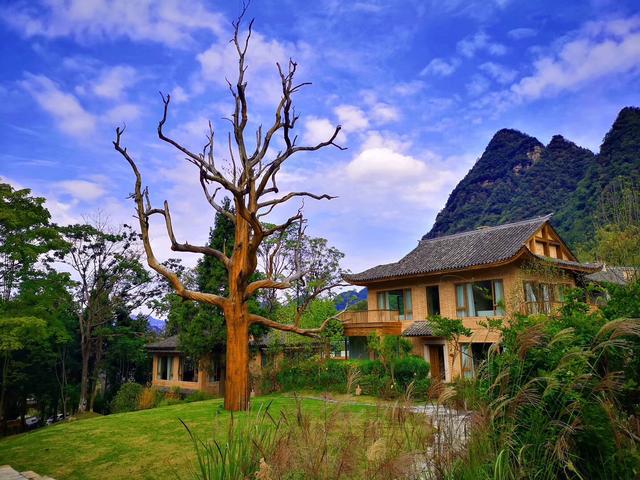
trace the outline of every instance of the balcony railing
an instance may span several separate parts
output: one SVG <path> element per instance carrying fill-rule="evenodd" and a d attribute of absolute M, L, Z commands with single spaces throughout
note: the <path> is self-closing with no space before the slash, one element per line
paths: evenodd
<path fill-rule="evenodd" d="M 356 323 L 360 324 L 365 323 L 396 322 L 400 322 L 400 312 L 396 310 L 369 310 L 365 311 L 346 311 L 341 314 L 340 320 L 346 323 Z"/>
<path fill-rule="evenodd" d="M 524 302 L 521 306 L 521 313 L 526 315 L 539 314 L 549 314 L 557 312 L 561 308 L 564 303 L 555 301 L 530 301 Z"/>

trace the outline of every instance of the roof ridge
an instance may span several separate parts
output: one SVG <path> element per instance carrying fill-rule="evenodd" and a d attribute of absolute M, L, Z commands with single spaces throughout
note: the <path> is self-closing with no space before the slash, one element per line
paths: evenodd
<path fill-rule="evenodd" d="M 419 244 L 464 236 L 473 234 L 501 229 L 523 224 L 540 222 L 549 220 L 553 216 L 553 212 L 549 214 L 519 221 L 481 228 L 480 227 L 475 229 L 448 235 L 446 235 L 429 239 L 420 239 Z"/>

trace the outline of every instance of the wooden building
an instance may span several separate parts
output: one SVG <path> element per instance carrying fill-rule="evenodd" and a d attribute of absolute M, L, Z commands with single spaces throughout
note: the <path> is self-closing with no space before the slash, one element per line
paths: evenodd
<path fill-rule="evenodd" d="M 182 392 L 187 394 L 197 391 L 202 391 L 215 396 L 222 396 L 224 392 L 225 352 L 221 349 L 196 360 L 190 358 L 180 349 L 178 334 L 147 345 L 147 349 L 153 360 L 152 385 L 164 390 L 178 388 Z M 252 377 L 259 375 L 263 368 L 271 363 L 275 363 L 286 357 L 292 358 L 315 355 L 332 355 L 327 350 L 325 344 L 313 339 L 288 332 L 271 330 L 268 334 L 255 339 L 251 339 L 250 345 L 251 357 L 249 367 Z"/>
<path fill-rule="evenodd" d="M 584 282 L 584 277 L 600 270 L 600 265 L 581 264 L 549 223 L 550 215 L 523 221 L 430 239 L 422 239 L 416 248 L 396 263 L 375 266 L 362 272 L 345 276 L 345 280 L 355 285 L 366 286 L 368 290 L 368 311 L 346 312 L 341 316 L 348 339 L 349 358 L 366 358 L 370 356 L 367 346 L 367 336 L 373 332 L 384 335 L 403 335 L 413 342 L 413 353 L 424 357 L 431 365 L 431 376 L 447 382 L 460 375 L 471 376 L 491 344 L 499 340 L 499 332 L 486 326 L 490 318 L 508 318 L 511 313 L 549 313 L 562 304 L 564 290 Z M 471 336 L 461 338 L 458 348 L 434 334 L 428 318 L 435 315 L 460 319 L 472 332 Z"/>

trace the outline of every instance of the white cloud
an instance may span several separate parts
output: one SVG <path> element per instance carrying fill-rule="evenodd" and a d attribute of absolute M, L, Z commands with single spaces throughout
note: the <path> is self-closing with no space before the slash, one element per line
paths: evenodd
<path fill-rule="evenodd" d="M 506 47 L 500 43 L 491 41 L 489 35 L 481 31 L 473 35 L 469 36 L 458 42 L 457 49 L 461 54 L 469 58 L 473 58 L 477 52 L 486 52 L 492 55 L 499 56 L 506 53 Z"/>
<path fill-rule="evenodd" d="M 537 30 L 530 28 L 526 28 L 522 27 L 524 28 L 519 28 L 513 29 L 508 32 L 508 36 L 513 39 L 518 40 L 532 37 L 537 35 Z"/>
<path fill-rule="evenodd" d="M 393 88 L 393 92 L 401 96 L 408 96 L 413 95 L 421 91 L 426 87 L 425 82 L 418 80 L 415 80 L 407 82 L 403 82 L 396 84 Z"/>
<path fill-rule="evenodd" d="M 84 109 L 80 103 L 74 95 L 64 92 L 51 80 L 47 76 L 39 75 L 25 74 L 26 79 L 21 82 L 22 87 L 29 92 L 41 108 L 51 115 L 54 119 L 57 128 L 70 135 L 80 137 L 86 137 L 94 132 L 96 125 L 96 118 Z"/>
<path fill-rule="evenodd" d="M 245 62 L 248 69 L 245 75 L 245 80 L 248 84 L 247 94 L 255 100 L 262 103 L 277 104 L 281 97 L 281 83 L 276 66 L 278 62 L 286 72 L 289 59 L 292 58 L 299 63 L 296 75 L 301 78 L 305 65 L 311 58 L 309 46 L 303 43 L 295 44 L 267 38 L 259 32 L 253 31 L 249 44 Z M 236 81 L 238 73 L 238 61 L 236 47 L 227 38 L 213 44 L 205 51 L 196 56 L 201 68 L 201 78 L 197 89 L 204 90 L 206 82 L 212 82 L 220 86 L 227 86 L 227 78 L 233 85 Z"/>
<path fill-rule="evenodd" d="M 138 105 L 130 103 L 125 103 L 116 106 L 110 109 L 105 113 L 104 118 L 107 121 L 113 124 L 118 124 L 131 122 L 135 120 L 140 116 L 141 112 L 140 108 Z"/>
<path fill-rule="evenodd" d="M 420 73 L 421 77 L 422 76 L 430 74 L 441 76 L 448 76 L 455 72 L 459 65 L 459 60 L 455 58 L 449 61 L 447 61 L 441 58 L 434 58 L 424 67 Z"/>
<path fill-rule="evenodd" d="M 56 182 L 56 187 L 76 199 L 84 201 L 92 201 L 102 197 L 105 193 L 105 189 L 99 184 L 95 182 L 84 180 L 66 180 L 64 181 Z"/>
<path fill-rule="evenodd" d="M 310 145 L 315 145 L 326 141 L 331 137 L 335 130 L 336 126 L 328 119 L 309 116 L 305 118 L 304 125 L 304 131 L 303 136 L 306 143 Z M 338 144 L 342 138 L 343 144 L 346 137 L 337 138 Z M 343 135 L 342 132 L 338 136 Z"/>
<path fill-rule="evenodd" d="M 499 64 L 492 62 L 486 62 L 479 66 L 480 70 L 486 73 L 499 83 L 504 84 L 511 83 L 518 73 L 514 70 Z"/>
<path fill-rule="evenodd" d="M 640 15 L 632 18 L 588 23 L 573 39 L 562 44 L 558 52 L 538 58 L 534 63 L 534 72 L 513 85 L 510 89 L 521 99 L 533 99 L 567 90 L 576 89 L 588 83 L 604 77 L 637 71 L 640 67 Z"/>
<path fill-rule="evenodd" d="M 171 93 L 171 97 L 172 101 L 178 104 L 183 103 L 189 100 L 190 96 L 181 86 L 176 86 Z"/>
<path fill-rule="evenodd" d="M 367 129 L 369 126 L 369 120 L 363 111 L 359 108 L 353 105 L 345 105 L 338 105 L 334 110 L 338 118 L 339 122 L 347 133 L 361 131 Z"/>
<path fill-rule="evenodd" d="M 423 163 L 413 157 L 396 152 L 389 148 L 383 147 L 366 148 L 354 158 L 346 167 L 346 172 L 351 179 L 359 181 L 363 180 L 367 180 L 374 183 L 385 183 L 409 179 L 415 176 L 424 174 L 426 167 Z"/>
<path fill-rule="evenodd" d="M 481 75 L 474 75 L 471 80 L 471 81 L 466 84 L 466 88 L 471 96 L 477 96 L 487 91 L 490 85 L 489 80 L 485 77 Z"/>
<path fill-rule="evenodd" d="M 161 43 L 170 48 L 183 48 L 192 42 L 192 32 L 199 30 L 206 30 L 218 35 L 223 32 L 224 18 L 221 14 L 211 11 L 202 2 L 195 0 L 189 3 L 188 8 L 178 0 L 140 1 L 110 0 L 47 0 L 38 2 L 20 3 L 3 10 L 0 17 L 22 35 L 28 38 L 39 36 L 48 38 L 71 37 L 82 44 L 92 41 L 111 41 L 115 38 L 127 38 L 133 41 L 145 41 Z"/>
<path fill-rule="evenodd" d="M 400 111 L 395 107 L 391 105 L 386 103 L 381 102 L 375 104 L 371 109 L 370 115 L 375 123 L 379 124 L 383 124 L 395 122 L 399 120 L 401 116 Z"/>
<path fill-rule="evenodd" d="M 121 97 L 124 91 L 132 86 L 138 79 L 138 75 L 136 69 L 130 66 L 124 65 L 120 65 L 105 69 L 98 79 L 92 84 L 91 89 L 96 95 L 110 99 L 117 99 Z"/>

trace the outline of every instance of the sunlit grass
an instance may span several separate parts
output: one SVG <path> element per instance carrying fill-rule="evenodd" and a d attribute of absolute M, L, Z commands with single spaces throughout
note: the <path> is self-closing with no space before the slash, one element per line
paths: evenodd
<path fill-rule="evenodd" d="M 224 434 L 231 415 L 222 409 L 222 399 L 216 399 L 134 412 L 104 416 L 54 425 L 28 433 L 0 440 L 0 464 L 8 464 L 19 470 L 33 470 L 42 475 L 50 475 L 58 480 L 67 479 L 166 479 L 187 478 L 195 456 L 188 433 L 179 421 L 183 420 L 195 434 L 202 438 L 209 438 L 215 430 L 217 437 Z M 270 411 L 274 414 L 295 409 L 294 398 L 273 395 L 254 399 L 251 412 L 235 414 L 236 421 L 242 422 L 248 415 L 254 415 L 262 405 L 271 402 Z M 323 417 L 327 404 L 321 400 L 304 399 L 301 404 L 308 415 Z M 373 408 L 364 406 L 345 405 L 350 412 L 366 414 Z"/>

